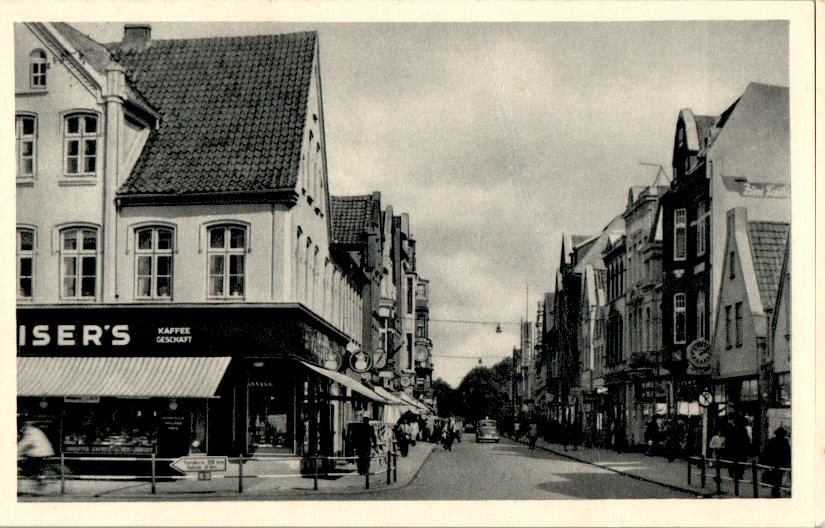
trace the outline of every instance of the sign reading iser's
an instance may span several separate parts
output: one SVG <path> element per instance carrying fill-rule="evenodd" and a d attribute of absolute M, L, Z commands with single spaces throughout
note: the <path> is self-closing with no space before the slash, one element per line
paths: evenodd
<path fill-rule="evenodd" d="M 61 346 L 127 346 L 131 340 L 128 324 L 53 324 L 38 324 L 34 325 L 18 324 L 18 347 L 47 347 L 51 345 Z"/>
<path fill-rule="evenodd" d="M 17 335 L 18 355 L 119 355 L 134 354 L 141 355 L 216 354 L 239 353 L 253 350 L 257 354 L 294 354 L 296 350 L 306 350 L 308 360 L 310 352 L 305 345 L 304 333 L 319 332 L 304 321 L 300 310 L 250 307 L 228 311 L 221 306 L 188 307 L 126 306 L 61 306 L 57 307 L 17 307 Z"/>

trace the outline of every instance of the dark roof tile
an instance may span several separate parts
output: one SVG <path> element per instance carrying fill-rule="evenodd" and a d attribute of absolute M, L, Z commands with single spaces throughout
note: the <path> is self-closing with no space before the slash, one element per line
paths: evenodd
<path fill-rule="evenodd" d="M 160 128 L 152 132 L 130 176 L 118 191 L 120 195 L 159 194 L 228 193 L 293 189 L 296 185 L 317 36 L 314 32 L 262 36 L 151 41 L 145 48 L 123 47 L 118 43 L 108 45 L 114 59 L 125 67 L 129 81 L 162 113 Z"/>
<path fill-rule="evenodd" d="M 356 244 L 362 242 L 362 234 L 366 232 L 369 222 L 373 195 L 358 195 L 354 196 L 330 196 L 332 229 L 334 242 L 340 244 Z"/>

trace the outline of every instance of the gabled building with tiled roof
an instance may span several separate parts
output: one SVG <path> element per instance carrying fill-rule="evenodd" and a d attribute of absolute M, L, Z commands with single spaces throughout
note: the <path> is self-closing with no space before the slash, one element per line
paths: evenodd
<path fill-rule="evenodd" d="M 369 356 L 363 345 L 363 288 L 372 278 L 334 238 L 328 187 L 318 36 L 313 33 L 152 41 L 149 25 L 125 25 L 123 42 L 103 45 L 64 22 L 15 24 L 15 120 L 17 136 L 18 343 L 19 413 L 38 412 L 55 447 L 70 454 L 156 454 L 173 457 L 188 454 L 193 438 L 202 452 L 224 455 L 329 455 L 345 453 L 344 425 L 367 416 L 377 419 L 386 400 L 359 382 L 362 375 L 369 377 Z M 99 407 L 63 407 L 64 397 L 101 399 Z M 85 431 L 83 413 L 93 413 L 102 431 Z M 154 416 L 181 415 L 174 427 Z M 302 461 L 285 459 L 297 469 Z M 112 444 L 133 435 L 125 445 Z"/>
<path fill-rule="evenodd" d="M 761 374 L 762 367 L 768 358 L 767 347 L 771 321 L 776 302 L 790 230 L 789 224 L 781 222 L 748 221 L 748 211 L 744 208 L 735 208 L 728 212 L 727 223 L 728 236 L 725 243 L 724 271 L 720 287 L 717 311 L 718 315 L 712 337 L 711 370 L 716 387 L 717 403 L 726 405 L 726 411 L 750 418 L 754 423 L 754 438 L 758 439 L 768 433 L 759 426 L 765 417 L 765 408 L 760 404 L 767 381 Z"/>

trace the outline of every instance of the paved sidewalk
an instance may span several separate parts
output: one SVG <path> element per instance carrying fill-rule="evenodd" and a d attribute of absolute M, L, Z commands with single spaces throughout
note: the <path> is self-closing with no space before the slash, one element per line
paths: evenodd
<path fill-rule="evenodd" d="M 18 481 L 18 501 L 62 501 L 107 500 L 111 501 L 164 499 L 169 500 L 210 500 L 224 497 L 235 498 L 286 500 L 295 495 L 364 493 L 365 487 L 365 476 L 354 473 L 347 476 L 318 478 L 318 491 L 313 490 L 315 479 L 298 475 L 278 478 L 266 478 L 244 477 L 243 494 L 238 492 L 238 478 L 220 478 L 216 473 L 210 481 L 199 481 L 194 478 L 171 481 L 158 481 L 156 485 L 156 495 L 152 495 L 150 482 L 103 480 L 67 480 L 65 494 L 61 496 L 59 482 L 50 483 L 40 492 L 35 491 L 32 481 Z M 429 456 L 435 445 L 419 441 L 416 446 L 411 446 L 408 457 L 398 457 L 397 480 L 388 486 L 386 482 L 386 466 L 373 467 L 374 474 L 370 475 L 370 490 L 395 489 L 405 486 L 413 479 Z"/>
<path fill-rule="evenodd" d="M 634 478 L 705 497 L 716 497 L 715 469 L 708 468 L 704 488 L 700 484 L 700 469 L 692 464 L 692 485 L 687 484 L 687 461 L 678 457 L 671 463 L 663 456 L 649 456 L 642 453 L 618 453 L 612 450 L 594 448 L 565 446 L 539 439 L 537 443 L 538 447 L 559 455 L 587 463 Z M 733 482 L 727 479 L 729 475 L 727 469 L 722 469 L 721 498 L 735 498 Z M 743 475 L 744 482 L 740 482 L 739 498 L 752 498 L 751 472 L 748 468 Z M 761 486 L 758 493 L 762 498 L 770 496 L 770 489 Z M 520 442 L 527 443 L 525 439 Z"/>

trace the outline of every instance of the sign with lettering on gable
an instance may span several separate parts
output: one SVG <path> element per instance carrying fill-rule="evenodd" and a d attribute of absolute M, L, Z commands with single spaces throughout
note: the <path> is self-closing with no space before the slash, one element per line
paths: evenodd
<path fill-rule="evenodd" d="M 737 193 L 744 197 L 766 199 L 789 199 L 791 196 L 791 187 L 789 183 L 750 182 L 745 178 L 726 176 L 722 176 L 723 182 L 726 189 Z"/>

